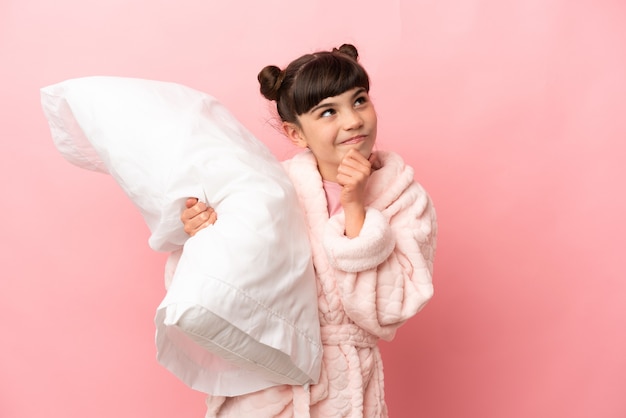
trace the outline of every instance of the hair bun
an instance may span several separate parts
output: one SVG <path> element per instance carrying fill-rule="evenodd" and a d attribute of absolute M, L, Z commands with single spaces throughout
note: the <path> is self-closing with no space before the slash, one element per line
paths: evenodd
<path fill-rule="evenodd" d="M 338 48 L 334 48 L 332 52 L 335 53 L 337 52 L 348 56 L 355 60 L 355 61 L 358 60 L 358 52 L 356 48 L 356 47 L 351 44 L 343 44 Z"/>
<path fill-rule="evenodd" d="M 257 78 L 260 84 L 260 91 L 263 96 L 267 99 L 273 101 L 277 100 L 278 94 L 278 90 L 280 89 L 284 75 L 283 71 L 279 67 L 272 65 L 270 65 L 263 68 L 259 73 Z"/>

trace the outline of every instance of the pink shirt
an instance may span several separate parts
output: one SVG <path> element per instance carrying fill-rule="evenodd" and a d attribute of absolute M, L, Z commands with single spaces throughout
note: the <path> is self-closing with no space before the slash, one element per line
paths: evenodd
<path fill-rule="evenodd" d="M 342 208 L 340 201 L 340 196 L 342 188 L 340 184 L 324 180 L 323 179 L 323 186 L 325 191 L 329 216 L 332 216 L 339 212 Z"/>

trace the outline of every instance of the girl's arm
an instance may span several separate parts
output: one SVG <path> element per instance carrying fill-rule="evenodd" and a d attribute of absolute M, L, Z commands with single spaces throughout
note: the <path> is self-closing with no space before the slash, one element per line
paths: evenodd
<path fill-rule="evenodd" d="M 375 335 L 388 340 L 392 339 L 397 328 L 421 309 L 433 295 L 432 274 L 437 232 L 436 216 L 430 199 L 424 190 L 416 183 L 412 183 L 390 206 L 379 209 L 368 207 L 365 221 L 359 236 L 350 240 L 341 236 L 344 222 L 341 215 L 332 218 L 324 235 L 324 244 L 331 265 L 335 268 L 337 281 L 346 313 L 355 323 Z"/>
<path fill-rule="evenodd" d="M 363 156 L 355 149 L 350 149 L 346 154 L 338 168 L 337 181 L 342 187 L 340 199 L 345 215 L 345 235 L 349 238 L 353 238 L 359 235 L 365 220 L 365 207 L 364 198 L 366 185 L 372 170 L 372 162 Z M 373 153 L 370 159 L 375 158 Z"/>

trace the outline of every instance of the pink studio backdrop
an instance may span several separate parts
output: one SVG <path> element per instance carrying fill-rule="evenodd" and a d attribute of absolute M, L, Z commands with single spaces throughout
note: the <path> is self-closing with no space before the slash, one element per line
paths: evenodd
<path fill-rule="evenodd" d="M 626 265 L 623 254 L 626 249 L 626 167 L 626 4 L 620 1 L 511 0 L 377 1 L 165 1 L 3 0 L 0 4 L 1 231 L 2 237 L 0 295 L 0 418 L 60 417 L 203 417 L 203 394 L 191 391 L 155 362 L 153 315 L 163 295 L 162 269 L 165 256 L 147 248 L 148 231 L 138 212 L 110 177 L 72 167 L 55 151 L 39 102 L 39 88 L 70 78 L 89 75 L 119 75 L 175 81 L 210 93 L 221 99 L 281 160 L 295 152 L 274 128 L 268 106 L 257 92 L 256 73 L 266 64 L 283 65 L 301 53 L 353 41 L 373 79 L 372 92 L 379 115 L 379 148 L 398 150 L 416 169 L 416 177 L 433 194 L 440 220 L 440 239 L 435 269 L 436 297 L 417 317 L 405 325 L 392 343 L 383 343 L 387 397 L 392 418 L 525 418 L 529 417 L 616 418 L 626 417 Z"/>

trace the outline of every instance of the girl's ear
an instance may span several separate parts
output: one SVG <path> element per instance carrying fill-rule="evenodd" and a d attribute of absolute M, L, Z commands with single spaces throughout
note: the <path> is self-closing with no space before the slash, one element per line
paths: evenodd
<path fill-rule="evenodd" d="M 291 141 L 295 145 L 302 148 L 307 148 L 307 143 L 305 138 L 300 127 L 298 127 L 295 123 L 287 122 L 283 122 L 282 127 L 285 134 Z"/>

